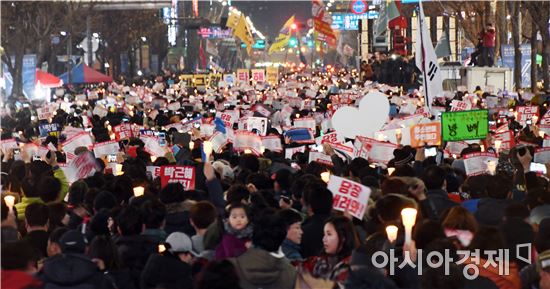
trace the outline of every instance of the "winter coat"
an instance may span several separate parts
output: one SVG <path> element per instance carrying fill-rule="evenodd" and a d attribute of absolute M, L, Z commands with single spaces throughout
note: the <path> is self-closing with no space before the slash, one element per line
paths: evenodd
<path fill-rule="evenodd" d="M 515 203 L 509 199 L 484 198 L 479 201 L 478 205 L 477 210 L 474 215 L 476 219 L 480 224 L 490 226 L 497 226 L 503 219 L 504 214 L 505 210 L 510 204 Z"/>
<path fill-rule="evenodd" d="M 18 270 L 2 270 L 0 276 L 1 274 L 1 284 L 3 289 L 35 289 L 42 288 L 42 282 L 31 275 L 25 272 Z"/>
<path fill-rule="evenodd" d="M 161 287 L 167 289 L 176 289 L 193 288 L 193 282 L 191 274 L 191 266 L 188 264 L 182 261 L 175 255 L 168 253 L 165 255 L 155 254 L 151 255 L 141 275 L 141 289 L 156 288 Z"/>
<path fill-rule="evenodd" d="M 282 244 L 281 248 L 285 256 L 291 261 L 302 261 L 303 259 L 300 253 L 300 248 L 299 244 L 297 244 L 288 239 L 285 239 Z"/>
<path fill-rule="evenodd" d="M 128 268 L 130 271 L 130 275 L 137 288 L 139 285 L 139 279 L 142 271 L 145 266 L 150 255 L 156 253 L 157 249 L 157 244 L 148 237 L 141 235 L 137 235 L 133 236 L 121 236 L 116 239 L 115 243 L 120 261 L 122 262 L 123 268 Z"/>
<path fill-rule="evenodd" d="M 322 238 L 323 240 L 323 230 L 326 220 L 331 216 L 327 214 L 323 214 L 321 215 L 314 215 L 306 219 L 302 224 L 302 228 L 303 232 L 301 245 L 301 254 L 303 258 L 306 258 L 319 255 L 323 247 Z"/>
<path fill-rule="evenodd" d="M 492 264 L 487 264 L 488 261 L 484 259 L 475 260 L 471 258 L 467 260 L 466 259 L 465 264 L 474 264 L 478 267 L 479 271 L 479 276 L 485 277 L 489 279 L 497 285 L 499 289 L 520 289 L 522 285 L 519 272 L 518 267 L 515 262 L 509 262 L 509 264 L 504 264 L 504 268 L 509 265 L 509 275 L 499 274 L 499 269 L 498 262 L 494 261 L 496 266 Z"/>
<path fill-rule="evenodd" d="M 221 242 L 216 249 L 215 256 L 216 256 L 216 260 L 220 260 L 232 257 L 237 257 L 244 253 L 247 250 L 246 243 L 249 242 L 252 236 L 252 227 L 250 224 L 242 230 L 237 231 L 231 228 L 227 222 L 224 222 L 225 232 Z"/>
<path fill-rule="evenodd" d="M 449 198 L 447 192 L 441 189 L 436 189 L 438 190 L 428 190 L 427 194 L 427 198 L 433 205 L 434 206 L 437 213 L 438 218 L 440 218 L 445 211 L 446 210 L 450 208 L 459 205 L 450 199 Z"/>
<path fill-rule="evenodd" d="M 111 278 L 100 272 L 96 264 L 91 261 L 91 259 L 84 255 L 80 254 L 59 254 L 46 260 L 42 269 L 38 276 L 44 283 L 44 288 L 48 289 L 61 288 L 83 289 L 87 288 L 102 289 L 116 288 L 116 286 Z"/>
<path fill-rule="evenodd" d="M 229 259 L 236 268 L 242 289 L 290 289 L 294 288 L 296 277 L 296 270 L 284 256 L 277 257 L 265 250 L 257 248 L 251 248 L 240 256 L 236 258 Z"/>

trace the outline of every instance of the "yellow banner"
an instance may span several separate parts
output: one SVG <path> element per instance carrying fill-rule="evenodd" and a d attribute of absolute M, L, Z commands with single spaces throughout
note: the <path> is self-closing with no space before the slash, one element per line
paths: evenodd
<path fill-rule="evenodd" d="M 252 47 L 254 43 L 254 39 L 249 26 L 244 15 L 241 14 L 241 16 L 236 27 L 234 31 L 234 35 L 242 40 L 242 42 L 246 44 L 247 48 L 247 52 L 250 54 L 252 50 Z"/>
<path fill-rule="evenodd" d="M 269 84 L 274 85 L 278 83 L 278 72 L 279 68 L 277 67 L 267 67 L 266 70 L 266 79 Z"/>

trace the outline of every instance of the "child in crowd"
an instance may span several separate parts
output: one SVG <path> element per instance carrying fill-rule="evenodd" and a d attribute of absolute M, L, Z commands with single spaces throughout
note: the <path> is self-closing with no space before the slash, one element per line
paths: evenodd
<path fill-rule="evenodd" d="M 250 241 L 252 234 L 252 226 L 249 222 L 247 207 L 241 203 L 235 203 L 237 204 L 230 205 L 227 211 L 228 213 L 228 218 L 224 222 L 224 234 L 221 242 L 216 249 L 216 259 L 219 260 L 232 257 L 238 257 L 250 247 Z"/>

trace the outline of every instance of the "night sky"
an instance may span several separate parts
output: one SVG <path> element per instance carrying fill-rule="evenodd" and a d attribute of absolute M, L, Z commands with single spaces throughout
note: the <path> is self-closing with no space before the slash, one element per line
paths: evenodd
<path fill-rule="evenodd" d="M 232 1 L 231 4 L 250 17 L 255 26 L 267 39 L 272 40 L 277 36 L 280 29 L 287 19 L 294 14 L 297 21 L 307 25 L 306 22 L 311 16 L 311 1 L 272 1 Z"/>

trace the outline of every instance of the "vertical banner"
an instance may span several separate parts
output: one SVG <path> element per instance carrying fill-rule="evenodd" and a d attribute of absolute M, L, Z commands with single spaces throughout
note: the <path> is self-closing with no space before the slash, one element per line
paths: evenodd
<path fill-rule="evenodd" d="M 127 53 L 121 53 L 120 56 L 121 65 L 120 66 L 120 70 L 121 74 L 128 74 L 129 70 L 128 69 L 129 64 L 128 55 Z"/>
<path fill-rule="evenodd" d="M 521 67 L 522 87 L 530 87 L 531 85 L 531 51 L 530 44 L 521 44 L 520 48 L 522 56 L 521 59 Z M 502 56 L 502 65 L 514 69 L 515 65 L 514 59 L 515 51 L 513 45 L 506 44 L 501 46 Z"/>
<path fill-rule="evenodd" d="M 149 45 L 142 45 L 141 48 L 141 68 L 147 71 L 148 70 L 150 69 L 150 64 L 149 49 Z"/>
<path fill-rule="evenodd" d="M 22 72 L 23 90 L 24 94 L 30 99 L 33 99 L 34 95 L 35 86 L 36 70 L 37 59 L 35 54 L 27 54 L 29 55 L 24 55 L 23 60 Z"/>
<path fill-rule="evenodd" d="M 278 67 L 267 67 L 266 70 L 266 79 L 269 84 L 274 85 L 278 83 Z"/>

